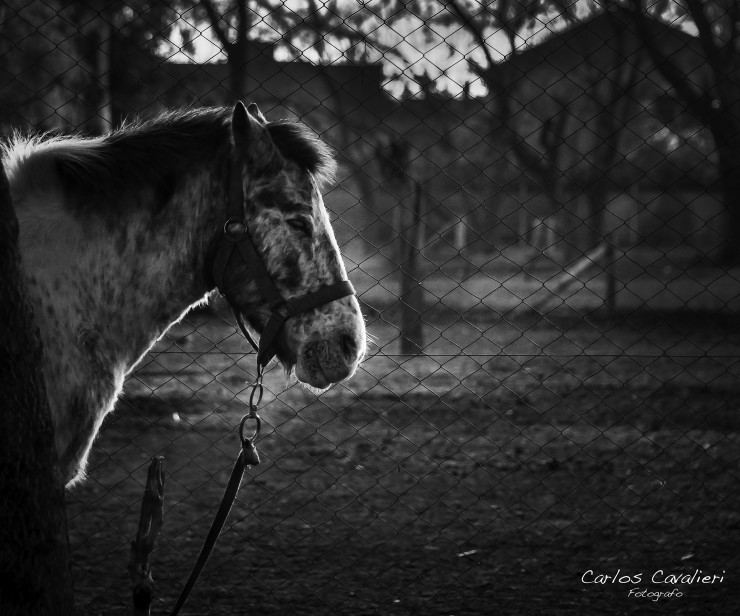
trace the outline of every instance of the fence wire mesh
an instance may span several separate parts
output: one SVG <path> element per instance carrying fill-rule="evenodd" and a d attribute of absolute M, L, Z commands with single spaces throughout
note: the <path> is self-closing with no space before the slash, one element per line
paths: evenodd
<path fill-rule="evenodd" d="M 206 572 L 186 609 L 193 614 L 343 614 L 642 613 L 729 614 L 737 604 L 739 504 L 738 474 L 739 278 L 740 10 L 736 2 L 687 0 L 648 3 L 527 0 L 407 2 L 346 0 L 182 2 L 11 0 L 0 8 L 3 129 L 107 131 L 128 117 L 177 107 L 257 102 L 269 120 L 285 117 L 305 123 L 336 151 L 339 179 L 324 198 L 373 342 L 355 377 L 317 396 L 292 382 L 274 364 L 266 376 L 260 465 L 251 470 Z M 124 613 L 128 602 L 126 566 L 149 459 L 166 456 L 166 521 L 152 564 L 161 612 L 171 605 L 205 535 L 239 446 L 234 428 L 244 412 L 256 363 L 219 298 L 176 324 L 136 368 L 94 446 L 86 480 L 67 494 L 77 600 L 81 614 Z M 725 578 L 702 584 L 667 578 L 697 571 Z M 605 585 L 599 576 L 630 576 Z"/>

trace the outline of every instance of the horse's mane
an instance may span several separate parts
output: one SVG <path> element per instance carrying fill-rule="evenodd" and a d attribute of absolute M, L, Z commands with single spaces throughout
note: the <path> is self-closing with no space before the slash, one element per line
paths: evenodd
<path fill-rule="evenodd" d="M 149 186 L 158 191 L 173 191 L 176 179 L 197 162 L 207 160 L 230 139 L 230 108 L 202 108 L 166 112 L 148 120 L 135 120 L 102 137 L 63 136 L 44 134 L 27 136 L 17 133 L 4 143 L 0 152 L 7 172 L 15 185 L 21 188 L 42 188 L 44 178 L 56 175 L 64 190 L 87 197 L 111 196 L 115 202 L 133 187 Z M 268 123 L 268 129 L 275 144 L 285 158 L 293 161 L 309 171 L 322 181 L 330 179 L 335 168 L 330 149 L 302 125 L 282 120 Z"/>

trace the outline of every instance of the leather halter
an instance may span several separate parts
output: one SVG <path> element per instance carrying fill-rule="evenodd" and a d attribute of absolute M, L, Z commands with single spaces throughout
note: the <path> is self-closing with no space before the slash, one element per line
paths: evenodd
<path fill-rule="evenodd" d="M 269 273 L 251 237 L 246 219 L 245 198 L 241 172 L 243 165 L 237 150 L 233 147 L 229 178 L 228 211 L 211 266 L 211 275 L 219 292 L 227 299 L 242 332 L 257 354 L 258 374 L 260 374 L 275 355 L 274 344 L 285 322 L 289 318 L 342 298 L 355 295 L 355 291 L 349 280 L 343 280 L 291 299 L 284 299 Z M 246 267 L 250 278 L 255 281 L 263 298 L 269 306 L 270 316 L 257 344 L 246 328 L 239 310 L 225 283 L 226 269 L 236 253 Z"/>

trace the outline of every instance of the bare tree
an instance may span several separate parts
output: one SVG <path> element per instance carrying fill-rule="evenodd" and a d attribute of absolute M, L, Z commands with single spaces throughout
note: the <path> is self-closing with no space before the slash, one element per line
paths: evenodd
<path fill-rule="evenodd" d="M 639 67 L 631 61 L 613 62 L 609 72 L 594 80 L 590 95 L 597 105 L 597 112 L 592 123 L 599 127 L 600 142 L 593 149 L 585 176 L 585 192 L 589 200 L 593 245 L 606 240 L 604 260 L 605 265 L 606 285 L 604 300 L 606 307 L 616 309 L 617 278 L 615 273 L 616 261 L 614 238 L 607 227 L 606 206 L 612 194 L 618 190 L 613 178 L 613 170 L 621 163 L 623 154 L 622 144 L 625 126 L 634 103 L 634 94 L 639 74 Z M 608 22 L 614 33 L 610 52 L 626 60 L 630 57 L 625 20 L 615 17 Z"/>
<path fill-rule="evenodd" d="M 114 19 L 116 11 L 120 8 L 120 1 L 98 0 L 77 7 L 77 18 L 80 24 L 80 31 L 78 35 L 78 47 L 81 52 L 81 61 L 90 75 L 91 86 L 85 89 L 82 97 L 86 104 L 85 128 L 94 132 L 105 133 L 113 127 L 113 95 L 112 91 Z"/>
<path fill-rule="evenodd" d="M 75 94 L 81 84 L 87 83 L 87 73 L 80 65 L 73 45 L 76 34 L 69 8 L 57 0 L 7 0 L 0 4 L 0 127 L 5 131 L 23 124 L 48 128 L 57 127 L 78 121 L 80 106 Z"/>
<path fill-rule="evenodd" d="M 740 97 L 740 4 L 734 0 L 660 0 L 656 2 L 644 0 L 615 1 L 607 8 L 620 15 L 617 26 L 626 12 L 631 15 L 634 26 L 624 37 L 637 37 L 653 67 L 659 71 L 688 110 L 711 130 L 719 162 L 720 188 L 728 213 L 728 222 L 723 254 L 728 261 L 740 260 L 740 243 L 736 239 L 740 230 Z M 512 61 L 494 62 L 486 38 L 486 27 L 497 26 L 505 32 L 513 49 L 517 37 L 529 19 L 549 13 L 559 14 L 564 24 L 573 23 L 573 14 L 576 4 L 565 0 L 530 1 L 526 0 L 499 0 L 482 3 L 479 13 L 472 14 L 460 0 L 440 0 L 464 27 L 472 33 L 487 59 L 487 66 L 479 68 L 480 76 L 495 95 L 496 110 L 502 124 L 497 136 L 531 179 L 551 196 L 553 212 L 558 208 L 557 187 L 558 170 L 551 163 L 556 158 L 546 146 L 559 143 L 564 134 L 554 115 L 551 123 L 543 122 L 541 138 L 543 153 L 532 150 L 517 133 L 515 123 L 505 121 L 512 117 L 511 86 L 517 76 Z M 607 120 L 605 128 L 606 149 L 613 153 L 623 123 L 604 115 Z M 698 45 L 689 36 L 678 36 L 678 30 L 667 21 L 695 25 Z M 547 96 L 564 107 L 568 104 L 548 89 Z M 623 100 L 629 93 L 615 91 L 618 100 Z M 590 10 L 591 16 L 601 9 L 594 6 Z M 685 12 L 676 19 L 676 10 Z M 622 85 L 617 85 L 615 90 L 623 90 Z M 625 63 L 625 56 L 616 60 Z M 594 61 L 584 56 L 584 61 Z"/>
<path fill-rule="evenodd" d="M 561 186 L 563 175 L 559 167 L 560 147 L 565 140 L 564 131 L 567 118 L 568 101 L 553 99 L 552 114 L 542 122 L 538 132 L 540 149 L 533 147 L 517 130 L 518 122 L 514 121 L 515 107 L 513 99 L 514 85 L 520 77 L 518 68 L 512 63 L 507 61 L 497 62 L 493 57 L 486 37 L 485 26 L 498 27 L 505 33 L 510 49 L 509 58 L 514 54 L 521 30 L 540 14 L 544 14 L 546 9 L 541 2 L 526 0 L 503 0 L 485 3 L 478 15 L 471 15 L 460 0 L 441 0 L 448 9 L 473 36 L 475 41 L 486 57 L 486 67 L 470 63 L 493 95 L 491 102 L 494 121 L 492 133 L 497 141 L 494 145 L 495 149 L 511 157 L 513 162 L 542 192 L 548 199 L 549 211 L 542 215 L 543 224 L 555 226 L 555 214 L 564 207 Z M 568 11 L 564 9 L 564 15 L 571 16 Z"/>
<path fill-rule="evenodd" d="M 231 93 L 238 98 L 246 98 L 258 84 L 250 84 L 248 64 L 258 57 L 256 41 L 260 35 L 257 26 L 266 24 L 282 33 L 282 43 L 293 50 L 294 55 L 300 55 L 302 48 L 311 47 L 321 59 L 332 42 L 349 39 L 356 43 L 364 38 L 344 17 L 335 0 L 324 2 L 308 0 L 305 6 L 293 10 L 283 4 L 273 5 L 263 0 L 232 0 L 218 4 L 212 0 L 202 0 L 193 3 L 196 15 L 209 24 L 219 45 L 226 56 L 229 67 Z M 265 15 L 257 15 L 262 8 Z"/>
<path fill-rule="evenodd" d="M 676 6 L 663 0 L 656 3 L 640 0 L 629 0 L 628 5 L 635 22 L 638 34 L 656 66 L 691 112 L 710 129 L 714 139 L 719 161 L 720 187 L 729 217 L 723 253 L 724 260 L 735 262 L 740 259 L 740 242 L 737 238 L 740 233 L 740 3 L 734 0 L 683 0 L 686 9 L 698 32 L 699 48 L 703 53 L 702 61 L 710 76 L 708 81 L 695 78 L 693 67 L 682 62 L 671 50 L 664 47 L 654 28 L 655 19 Z"/>
<path fill-rule="evenodd" d="M 219 12 L 214 2 L 210 0 L 201 0 L 200 5 L 203 9 L 210 25 L 227 59 L 230 70 L 230 89 L 234 98 L 245 98 L 249 95 L 247 65 L 250 59 L 250 43 L 249 34 L 253 21 L 252 13 L 248 10 L 248 0 L 233 0 L 228 3 L 223 12 Z M 231 28 L 234 32 L 232 36 L 228 35 Z"/>

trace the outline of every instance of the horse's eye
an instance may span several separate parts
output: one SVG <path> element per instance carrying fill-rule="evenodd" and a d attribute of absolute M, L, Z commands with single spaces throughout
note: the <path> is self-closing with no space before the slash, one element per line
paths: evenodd
<path fill-rule="evenodd" d="M 305 219 L 301 218 L 294 218 L 286 220 L 288 224 L 297 231 L 307 236 L 311 236 L 313 232 L 313 227 L 311 223 Z"/>

